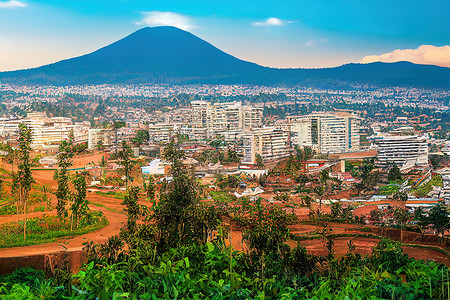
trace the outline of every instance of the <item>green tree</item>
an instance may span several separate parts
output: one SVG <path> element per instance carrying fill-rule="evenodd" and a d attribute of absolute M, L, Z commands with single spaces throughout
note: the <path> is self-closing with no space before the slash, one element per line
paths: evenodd
<path fill-rule="evenodd" d="M 443 237 L 446 230 L 450 228 L 450 218 L 447 210 L 444 203 L 440 200 L 429 212 L 427 220 L 426 220 L 428 224 L 430 224 L 435 231 L 437 235 Z"/>
<path fill-rule="evenodd" d="M 65 219 L 68 215 L 66 208 L 66 204 L 70 197 L 69 179 L 68 168 L 73 165 L 73 161 L 72 142 L 68 141 L 70 142 L 62 141 L 59 147 L 58 161 L 58 165 L 59 169 L 55 173 L 57 180 L 58 187 L 55 194 L 57 198 L 57 205 L 56 207 L 58 216 L 61 220 Z"/>
<path fill-rule="evenodd" d="M 336 218 L 342 215 L 342 204 L 339 200 L 339 202 L 333 202 L 331 208 L 331 214 L 333 218 Z"/>
<path fill-rule="evenodd" d="M 145 142 L 149 140 L 149 132 L 146 130 L 139 130 L 135 132 L 135 137 L 132 138 L 132 142 L 137 146 L 140 146 Z"/>
<path fill-rule="evenodd" d="M 130 192 L 126 195 L 124 200 L 122 204 L 126 206 L 127 217 L 127 221 L 126 230 L 122 231 L 121 235 L 124 235 L 129 245 L 133 247 L 135 246 L 137 242 L 135 238 L 139 232 L 138 227 L 137 220 L 143 215 L 144 211 L 142 207 L 138 203 L 138 197 L 140 189 L 136 186 L 130 187 Z"/>
<path fill-rule="evenodd" d="M 399 168 L 395 163 L 389 170 L 388 175 L 388 181 L 391 182 L 401 182 L 402 180 L 402 176 L 401 172 Z"/>
<path fill-rule="evenodd" d="M 405 192 L 398 192 L 394 194 L 393 197 L 394 200 L 405 201 L 409 200 L 408 199 L 408 194 Z"/>
<path fill-rule="evenodd" d="M 172 163 L 171 168 L 172 182 L 165 184 L 161 189 L 159 204 L 153 206 L 152 222 L 156 228 L 156 238 L 159 248 L 162 249 L 195 243 L 204 243 L 208 233 L 219 224 L 219 218 L 214 210 L 210 210 L 200 204 L 200 189 L 199 184 L 193 176 L 185 170 L 181 162 L 184 156 L 183 152 L 179 150 L 175 144 L 173 139 L 165 149 L 163 155 L 164 159 Z"/>
<path fill-rule="evenodd" d="M 99 140 L 95 146 L 96 147 L 98 151 L 102 151 L 106 148 L 105 147 L 103 144 L 103 140 Z"/>
<path fill-rule="evenodd" d="M 31 184 L 36 181 L 34 181 L 31 170 L 32 162 L 30 157 L 31 145 L 32 136 L 31 138 L 31 130 L 24 124 L 19 124 L 19 130 L 18 159 L 19 163 L 18 168 L 17 180 L 19 187 L 19 201 L 23 204 L 24 220 L 24 225 L 23 232 L 24 240 L 26 240 L 27 213 L 27 203 L 29 192 L 31 188 Z"/>
<path fill-rule="evenodd" d="M 256 166 L 261 169 L 265 168 L 264 167 L 263 159 L 262 158 L 260 154 L 256 154 L 255 157 Z"/>
<path fill-rule="evenodd" d="M 0 148 L 2 150 L 6 152 L 6 156 L 5 157 L 7 162 L 11 164 L 11 174 L 14 178 L 14 163 L 17 161 L 19 153 L 19 150 L 14 148 L 11 146 L 7 144 L 2 144 Z"/>
<path fill-rule="evenodd" d="M 146 187 L 147 197 L 153 200 L 155 196 L 155 190 L 154 179 L 152 175 L 150 175 L 148 181 L 148 182 Z"/>
<path fill-rule="evenodd" d="M 119 159 L 119 164 L 123 167 L 125 179 L 126 187 L 126 193 L 128 193 L 128 190 L 129 182 L 133 180 L 132 173 L 132 169 L 135 163 L 131 158 L 133 154 L 131 148 L 127 143 L 126 141 L 122 141 L 121 148 L 117 155 Z"/>
<path fill-rule="evenodd" d="M 71 225 L 71 231 L 73 228 L 73 224 L 77 229 L 79 222 L 79 220 L 87 215 L 89 210 L 88 205 L 88 201 L 86 195 L 86 179 L 82 173 L 77 173 L 73 181 L 73 185 L 75 189 L 74 193 L 72 195 L 73 201 L 71 207 L 72 214 Z"/>
<path fill-rule="evenodd" d="M 374 171 L 374 159 L 364 159 L 363 163 L 360 166 L 360 170 L 361 174 L 360 175 L 362 183 L 362 188 L 372 189 L 378 184 L 379 178 L 379 173 L 378 171 Z"/>
<path fill-rule="evenodd" d="M 400 207 L 396 207 L 393 214 L 394 218 L 399 225 L 400 225 L 401 237 L 401 242 L 403 242 L 403 226 L 411 217 L 409 213 L 408 209 Z"/>

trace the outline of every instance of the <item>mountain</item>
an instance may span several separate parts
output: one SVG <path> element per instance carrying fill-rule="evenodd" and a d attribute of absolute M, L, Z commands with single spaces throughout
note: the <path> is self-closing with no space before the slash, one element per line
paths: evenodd
<path fill-rule="evenodd" d="M 265 67 L 233 57 L 192 34 L 174 27 L 155 27 L 141 29 L 118 41 L 89 54 L 36 68 L 0 73 L 0 81 L 21 84 L 53 84 L 57 85 L 78 84 L 135 83 L 163 83 L 186 84 L 206 83 L 225 84 L 300 84 L 321 85 L 325 87 L 341 86 L 351 83 L 377 85 L 439 87 L 450 88 L 450 68 L 414 64 L 405 62 L 393 63 L 349 64 L 334 68 L 312 69 L 278 69 Z"/>

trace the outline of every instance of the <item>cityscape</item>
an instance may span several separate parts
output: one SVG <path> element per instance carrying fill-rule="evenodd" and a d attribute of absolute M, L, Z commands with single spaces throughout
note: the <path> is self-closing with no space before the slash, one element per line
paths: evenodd
<path fill-rule="evenodd" d="M 242 8 L 232 9 L 213 4 L 179 2 L 113 1 L 108 9 L 95 0 L 85 4 L 2 0 L 0 4 L 0 26 L 15 26 L 10 33 L 0 31 L 0 97 L 0 299 L 450 299 L 450 28 L 447 2 L 432 0 L 426 9 L 417 1 L 392 3 L 400 16 L 393 21 L 390 10 L 383 11 L 371 4 L 286 3 L 286 7 L 252 1 L 253 14 Z M 49 35 L 47 46 L 37 29 L 25 28 L 31 20 Z M 48 20 L 23 19 L 30 11 L 47 16 Z M 423 29 L 412 30 L 414 19 Z M 70 42 L 63 29 L 74 36 Z"/>

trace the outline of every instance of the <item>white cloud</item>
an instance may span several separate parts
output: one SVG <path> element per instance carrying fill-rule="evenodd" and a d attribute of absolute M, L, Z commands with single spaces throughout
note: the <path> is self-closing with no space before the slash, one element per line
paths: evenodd
<path fill-rule="evenodd" d="M 191 19 L 181 14 L 171 12 L 153 11 L 148 12 L 142 12 L 143 18 L 141 21 L 136 22 L 137 25 L 156 26 L 172 26 L 185 30 L 195 27 L 191 25 Z"/>
<path fill-rule="evenodd" d="M 25 3 L 14 0 L 9 0 L 11 1 L 0 1 L 0 9 L 3 8 L 13 8 L 26 7 L 27 5 Z"/>
<path fill-rule="evenodd" d="M 446 46 L 438 47 L 430 45 L 423 45 L 416 49 L 398 49 L 392 52 L 380 55 L 375 55 L 365 56 L 361 61 L 361 63 L 368 63 L 380 61 L 383 62 L 390 62 L 407 61 L 418 64 L 423 64 L 436 65 L 446 67 L 450 67 L 450 46 Z"/>
<path fill-rule="evenodd" d="M 288 23 L 294 23 L 291 21 L 283 20 L 278 18 L 272 17 L 269 18 L 261 22 L 256 22 L 252 23 L 252 25 L 257 26 L 280 26 L 284 25 Z"/>
<path fill-rule="evenodd" d="M 313 47 L 318 45 L 319 44 L 327 43 L 329 41 L 325 38 L 321 38 L 323 39 L 311 39 L 306 42 L 306 46 L 309 47 Z"/>

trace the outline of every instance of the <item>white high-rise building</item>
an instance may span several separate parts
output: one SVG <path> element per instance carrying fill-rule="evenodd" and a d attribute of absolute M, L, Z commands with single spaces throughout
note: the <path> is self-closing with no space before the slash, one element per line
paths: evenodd
<path fill-rule="evenodd" d="M 360 143 L 359 126 L 360 120 L 358 117 L 348 114 L 315 113 L 310 115 L 300 117 L 295 119 L 291 118 L 291 122 L 292 143 L 301 146 L 311 146 L 316 148 L 321 153 L 338 153 L 360 151 Z"/>
<path fill-rule="evenodd" d="M 262 124 L 263 108 L 259 107 L 254 107 L 250 105 L 244 105 L 240 102 L 224 103 L 218 103 L 212 104 L 205 101 L 191 101 L 192 117 L 192 125 L 200 127 L 207 128 L 209 138 L 220 132 L 249 130 L 260 127 Z"/>
<path fill-rule="evenodd" d="M 428 165 L 428 148 L 427 137 L 414 135 L 415 136 L 386 136 L 375 141 L 378 147 L 377 164 L 381 167 L 388 168 L 394 164 L 398 165 L 400 169 L 406 169 L 418 165 Z"/>
<path fill-rule="evenodd" d="M 289 156 L 290 143 L 289 132 L 277 130 L 271 129 L 263 129 L 251 132 L 250 134 L 243 136 L 243 157 L 242 164 L 255 164 L 256 160 L 256 154 L 259 154 L 264 161 L 271 161 L 284 158 Z"/>

